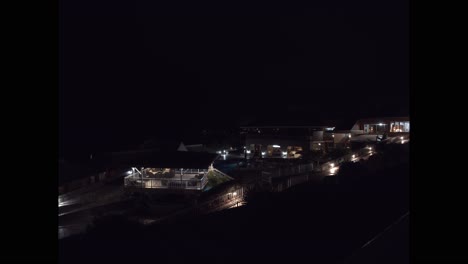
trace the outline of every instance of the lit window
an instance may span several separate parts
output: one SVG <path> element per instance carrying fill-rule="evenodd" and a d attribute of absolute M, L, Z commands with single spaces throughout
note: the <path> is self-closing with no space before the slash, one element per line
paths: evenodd
<path fill-rule="evenodd" d="M 408 121 L 406 122 L 392 122 L 391 125 L 390 131 L 393 132 L 409 132 L 410 130 L 410 125 Z"/>

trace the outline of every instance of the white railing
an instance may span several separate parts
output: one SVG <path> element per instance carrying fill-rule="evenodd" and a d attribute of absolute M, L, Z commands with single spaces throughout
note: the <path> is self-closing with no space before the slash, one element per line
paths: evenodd
<path fill-rule="evenodd" d="M 179 179 L 177 176 L 173 178 L 143 178 L 135 174 L 125 177 L 124 184 L 125 187 L 145 188 L 154 189 L 182 189 L 201 190 L 206 186 L 208 179 L 205 173 L 201 179 L 194 178 L 188 179 Z M 194 170 L 195 173 L 198 170 Z M 189 174 L 184 171 L 184 173 Z"/>
<path fill-rule="evenodd" d="M 177 173 L 180 174 L 202 174 L 202 173 L 204 174 L 208 172 L 208 170 L 206 169 L 176 169 L 175 171 L 176 175 Z"/>

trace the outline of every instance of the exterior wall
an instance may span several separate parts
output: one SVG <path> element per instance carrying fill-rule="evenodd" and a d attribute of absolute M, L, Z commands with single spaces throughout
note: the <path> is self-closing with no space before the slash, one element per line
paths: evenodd
<path fill-rule="evenodd" d="M 261 152 L 267 152 L 267 146 L 275 145 L 279 145 L 282 152 L 286 152 L 289 145 L 290 146 L 294 146 L 301 147 L 303 152 L 305 153 L 309 152 L 314 145 L 310 142 L 315 142 L 330 141 L 332 145 L 334 140 L 330 137 L 329 139 L 325 138 L 324 127 L 300 127 L 302 128 L 294 127 L 283 127 L 279 128 L 243 128 L 243 132 L 240 133 L 245 139 L 245 144 L 252 152 L 253 150 L 252 145 L 261 145 Z"/>
<path fill-rule="evenodd" d="M 355 136 L 351 138 L 351 142 L 375 142 L 377 139 L 377 134 L 372 134 L 368 135 L 364 134 L 364 135 Z"/>
<path fill-rule="evenodd" d="M 364 119 L 358 120 L 354 126 L 353 126 L 352 130 L 362 130 L 364 134 L 365 133 L 369 133 L 364 131 L 364 125 L 366 124 L 375 125 L 380 123 L 385 124 L 384 128 L 383 130 L 378 132 L 374 131 L 373 134 L 377 134 L 390 133 L 391 124 L 394 122 L 407 122 L 411 123 L 409 117 L 387 117 L 389 118 L 384 118 Z M 393 132 L 396 133 L 410 133 L 408 132 Z"/>
<path fill-rule="evenodd" d="M 266 151 L 268 145 L 279 145 L 282 151 L 286 151 L 287 147 L 290 146 L 301 146 L 304 150 L 307 145 L 307 141 L 305 140 L 282 139 L 283 138 L 265 137 L 262 138 L 258 137 L 247 137 L 246 140 L 246 146 L 248 147 L 251 145 L 262 145 L 262 151 Z"/>
<path fill-rule="evenodd" d="M 348 137 L 349 133 L 334 133 L 334 143 L 336 144 L 345 143 L 348 139 Z"/>
<path fill-rule="evenodd" d="M 321 141 L 323 140 L 323 136 L 324 132 L 322 131 L 313 131 L 311 139 L 311 141 Z"/>

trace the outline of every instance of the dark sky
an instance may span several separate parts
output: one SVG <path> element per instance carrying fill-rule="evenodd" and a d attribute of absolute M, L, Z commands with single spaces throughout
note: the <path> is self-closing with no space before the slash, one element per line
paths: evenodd
<path fill-rule="evenodd" d="M 60 150 L 91 149 L 117 142 L 133 142 L 153 135 L 193 133 L 200 127 L 236 126 L 245 120 L 264 115 L 283 115 L 305 113 L 313 120 L 320 116 L 343 117 L 360 117 L 407 114 L 409 99 L 408 70 L 409 26 L 407 1 L 395 0 L 367 1 L 320 1 L 306 5 L 287 6 L 268 3 L 260 5 L 238 5 L 230 4 L 204 5 L 196 1 L 190 4 L 176 3 L 171 6 L 158 4 L 154 1 L 68 0 L 61 1 L 60 26 L 60 78 L 59 93 Z"/>

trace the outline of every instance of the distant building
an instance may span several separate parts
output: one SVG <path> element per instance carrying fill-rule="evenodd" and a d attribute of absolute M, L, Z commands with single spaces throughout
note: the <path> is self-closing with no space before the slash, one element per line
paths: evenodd
<path fill-rule="evenodd" d="M 409 117 L 382 117 L 380 118 L 370 118 L 357 120 L 357 121 L 351 129 L 350 131 L 353 135 L 352 141 L 375 141 L 384 137 L 388 137 L 409 138 L 410 130 L 410 121 Z"/>
<path fill-rule="evenodd" d="M 326 126 L 246 126 L 241 128 L 241 136 L 244 140 L 247 153 L 252 157 L 257 156 L 267 158 L 271 157 L 288 158 L 299 158 L 311 151 L 325 149 L 329 144 L 333 144 L 333 140 L 332 137 L 328 137 L 327 131 L 332 131 L 334 127 Z"/>
<path fill-rule="evenodd" d="M 315 126 L 299 125 L 279 125 L 275 126 L 258 124 L 254 125 L 241 127 L 241 137 L 245 143 L 245 147 L 248 157 L 256 157 L 269 158 L 273 157 L 286 158 L 299 158 L 311 152 L 319 152 L 324 153 L 336 148 L 349 148 L 352 142 L 362 141 L 365 142 L 376 142 L 387 137 L 392 138 L 409 138 L 410 124 L 409 117 L 387 117 L 383 118 L 361 119 L 355 122 L 346 120 L 332 120 L 321 122 Z"/>

